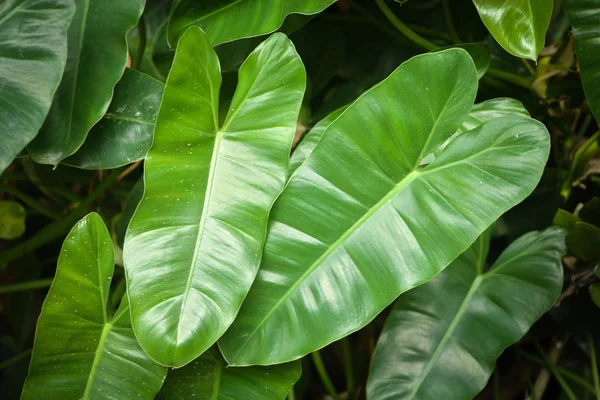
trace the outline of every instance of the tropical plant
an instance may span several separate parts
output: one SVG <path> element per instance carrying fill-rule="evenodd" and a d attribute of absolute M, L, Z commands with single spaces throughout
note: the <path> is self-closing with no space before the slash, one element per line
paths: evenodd
<path fill-rule="evenodd" d="M 600 0 L 424 0 L 213 0 L 3 0 L 0 9 L 0 399 L 191 399 L 254 400 L 313 399 L 600 399 L 600 378 L 596 353 L 600 329 L 600 170 L 597 156 L 600 151 Z"/>

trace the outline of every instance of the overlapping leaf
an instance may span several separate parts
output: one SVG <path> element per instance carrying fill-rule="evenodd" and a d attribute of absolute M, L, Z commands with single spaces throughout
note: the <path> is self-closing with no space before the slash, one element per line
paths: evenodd
<path fill-rule="evenodd" d="M 489 272 L 483 273 L 490 240 L 488 233 L 483 235 L 445 270 L 429 282 L 401 296 L 389 316 L 374 353 L 367 389 L 367 398 L 376 400 L 407 399 L 431 400 L 436 399 L 471 399 L 485 386 L 494 368 L 496 359 L 505 348 L 519 340 L 539 317 L 549 309 L 559 296 L 562 286 L 563 275 L 560 257 L 565 251 L 565 230 L 556 227 L 527 234 L 510 245 L 494 264 Z"/>
<path fill-rule="evenodd" d="M 207 34 L 213 46 L 238 39 L 266 34 L 274 31 L 281 26 L 286 16 L 293 13 L 309 15 L 319 13 L 336 0 L 222 0 L 207 2 L 201 2 L 194 0 L 181 0 L 175 7 L 169 22 L 168 31 L 169 43 L 173 46 L 183 34 L 187 28 L 193 25 L 201 27 Z"/>
<path fill-rule="evenodd" d="M 219 126 L 219 92 L 221 81 L 219 62 L 207 35 L 199 28 L 193 27 L 181 38 L 167 83 L 155 131 L 154 143 L 146 159 L 145 194 L 129 226 L 124 252 L 134 330 L 142 346 L 152 358 L 165 365 L 183 366 L 211 347 L 233 321 L 259 267 L 270 208 L 285 183 L 291 144 L 302 99 L 306 80 L 302 64 L 290 41 L 283 34 L 275 34 L 257 47 L 240 69 L 237 89 L 224 124 Z"/>
<path fill-rule="evenodd" d="M 186 399 L 215 400 L 284 400 L 296 381 L 300 378 L 302 370 L 299 361 L 268 367 L 253 367 L 229 368 L 217 349 L 211 349 L 186 366 L 182 368 L 171 371 L 158 397 L 159 399 L 172 400 Z"/>
<path fill-rule="evenodd" d="M 509 0 L 500 2 L 495 0 L 473 0 L 482 20 L 497 42 L 507 51 L 516 56 L 536 60 L 538 55 L 545 44 L 545 35 L 551 19 L 553 7 L 553 0 Z"/>
<path fill-rule="evenodd" d="M 0 110 L 0 174 L 17 155 L 37 134 L 50 108 L 54 94 L 61 80 L 67 57 L 67 29 L 74 12 L 74 7 L 71 0 L 3 0 L 0 4 L 0 97 L 3 101 Z"/>
<path fill-rule="evenodd" d="M 415 57 L 402 65 L 384 81 L 357 100 L 327 128 L 315 150 L 293 175 L 273 208 L 261 268 L 236 320 L 218 344 L 230 365 L 272 364 L 293 360 L 324 346 L 364 326 L 401 293 L 429 280 L 461 253 L 498 217 L 526 197 L 538 182 L 549 153 L 549 137 L 544 125 L 527 117 L 515 116 L 494 119 L 469 132 L 457 136 L 435 160 L 423 169 L 420 162 L 455 133 L 472 108 L 477 84 L 476 70 L 468 53 L 460 48 Z"/>
<path fill-rule="evenodd" d="M 68 31 L 68 53 L 66 69 L 45 122 L 37 137 L 29 146 L 30 153 L 37 162 L 55 165 L 78 150 L 83 143 L 90 129 L 99 121 L 106 111 L 112 98 L 114 86 L 122 76 L 127 59 L 127 49 L 126 34 L 137 22 L 144 8 L 144 0 L 74 0 L 76 11 Z"/>
<path fill-rule="evenodd" d="M 116 86 L 112 102 L 102 120 L 92 128 L 82 146 L 75 154 L 64 161 L 65 164 L 87 169 L 103 169 L 114 168 L 143 159 L 152 143 L 154 127 L 164 88 L 164 84 L 147 75 L 127 68 L 122 78 Z"/>
<path fill-rule="evenodd" d="M 62 248 L 55 279 L 45 302 L 38 322 L 33 353 L 28 377 L 23 392 L 22 399 L 47 399 L 51 400 L 125 398 L 153 399 L 160 388 L 166 375 L 166 369 L 153 362 L 138 345 L 131 327 L 128 302 L 126 297 L 114 315 L 110 316 L 107 310 L 107 302 L 114 265 L 114 254 L 110 236 L 100 216 L 93 212 L 80 221 L 69 234 Z"/>
<path fill-rule="evenodd" d="M 564 5 L 569 17 L 575 39 L 576 52 L 580 67 L 582 81 L 588 102 L 593 113 L 597 121 L 600 121 L 600 68 L 597 67 L 600 65 L 600 44 L 598 39 L 600 36 L 600 3 L 595 0 L 565 0 Z"/>

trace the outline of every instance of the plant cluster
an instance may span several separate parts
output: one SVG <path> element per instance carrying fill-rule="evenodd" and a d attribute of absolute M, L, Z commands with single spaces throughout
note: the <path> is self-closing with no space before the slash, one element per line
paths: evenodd
<path fill-rule="evenodd" d="M 387 399 L 600 399 L 600 381 L 596 351 L 600 330 L 600 171 L 597 155 L 600 150 L 600 0 L 211 0 L 2 0 L 0 10 L 0 399 L 209 399 L 214 400 Z"/>

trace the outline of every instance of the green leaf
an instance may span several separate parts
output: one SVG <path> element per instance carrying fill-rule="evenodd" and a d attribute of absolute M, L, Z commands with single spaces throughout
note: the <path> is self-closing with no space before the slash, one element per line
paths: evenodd
<path fill-rule="evenodd" d="M 477 86 L 476 70 L 468 53 L 460 48 L 417 56 L 404 63 L 384 81 L 363 95 L 331 124 L 310 156 L 293 174 L 272 210 L 261 268 L 235 322 L 220 341 L 220 348 L 230 365 L 270 364 L 293 360 L 322 347 L 363 327 L 400 294 L 431 279 L 471 244 L 493 221 L 528 195 L 539 180 L 549 152 L 549 136 L 543 124 L 529 118 L 514 116 L 494 119 L 467 133 L 457 136 L 433 162 L 424 168 L 419 166 L 424 158 L 448 139 L 458 128 L 471 110 Z"/>
<path fill-rule="evenodd" d="M 429 282 L 401 296 L 392 309 L 374 353 L 367 388 L 367 398 L 380 400 L 393 399 L 471 399 L 485 386 L 494 369 L 495 361 L 505 348 L 518 341 L 529 329 L 556 301 L 562 288 L 563 274 L 560 257 L 564 252 L 565 230 L 554 227 L 546 230 L 528 233 L 514 242 L 502 253 L 489 272 L 483 273 L 490 237 L 489 232 L 483 235 L 445 270 Z"/>
<path fill-rule="evenodd" d="M 600 228 L 586 222 L 578 221 L 569 231 L 566 241 L 569 252 L 579 258 L 585 261 L 600 261 Z"/>
<path fill-rule="evenodd" d="M 0 239 L 12 240 L 21 237 L 25 231 L 26 210 L 19 203 L 12 201 L 0 201 Z"/>
<path fill-rule="evenodd" d="M 76 152 L 83 143 L 89 131 L 102 117 L 106 111 L 113 95 L 113 88 L 122 76 L 128 56 L 127 49 L 126 34 L 137 22 L 144 8 L 144 0 L 75 0 L 76 11 L 68 31 L 68 50 L 67 65 L 47 118 L 38 135 L 29 146 L 29 151 L 33 159 L 39 163 L 56 165 L 62 160 Z"/>
<path fill-rule="evenodd" d="M 107 302 L 111 280 L 114 270 L 114 254 L 110 236 L 100 216 L 95 213 L 91 213 L 78 222 L 66 238 L 62 248 L 54 281 L 44 303 L 38 322 L 34 347 L 29 373 L 23 392 L 22 400 L 35 399 L 105 399 L 117 394 L 119 398 L 153 399 L 163 383 L 167 372 L 165 368 L 156 364 L 145 354 L 137 343 L 130 322 L 128 302 L 126 298 L 113 316 L 108 315 Z"/>
<path fill-rule="evenodd" d="M 3 0 L 0 7 L 0 95 L 2 102 L 0 109 L 0 174 L 37 134 L 50 108 L 54 94 L 61 80 L 67 57 L 67 29 L 75 10 L 71 0 Z"/>
<path fill-rule="evenodd" d="M 194 0 L 182 0 L 174 7 L 168 28 L 168 41 L 172 46 L 180 38 L 188 27 L 195 25 L 201 27 L 206 33 L 213 46 L 243 38 L 257 36 L 276 31 L 282 24 L 286 16 L 293 13 L 306 15 L 317 14 L 336 1 L 334 0 L 221 0 L 209 2 L 201 2 Z"/>
<path fill-rule="evenodd" d="M 122 78 L 116 86 L 112 102 L 102 120 L 92 128 L 82 146 L 76 153 L 65 160 L 64 164 L 86 169 L 105 169 L 116 168 L 144 158 L 152 143 L 154 127 L 165 84 L 147 75 L 127 68 Z"/>
<path fill-rule="evenodd" d="M 310 130 L 297 146 L 292 154 L 290 161 L 290 165 L 288 175 L 291 175 L 306 159 L 318 144 L 324 132 L 329 126 L 347 107 L 342 107 L 321 120 Z"/>
<path fill-rule="evenodd" d="M 600 198 L 595 196 L 585 204 L 582 208 L 579 213 L 580 218 L 585 221 L 596 226 L 600 227 Z"/>
<path fill-rule="evenodd" d="M 596 0 L 564 0 L 564 6 L 571 23 L 573 35 L 575 39 L 576 54 L 579 61 L 581 77 L 585 93 L 591 109 L 597 121 L 600 121 L 600 70 L 598 66 L 600 63 L 600 58 L 598 38 L 598 22 L 600 19 L 600 3 Z"/>
<path fill-rule="evenodd" d="M 518 57 L 522 57 L 536 61 L 539 53 L 545 44 L 545 35 L 551 19 L 553 7 L 553 0 L 509 0 L 505 1 L 489 0 L 473 0 L 483 22 L 498 43 L 508 52 Z"/>
<path fill-rule="evenodd" d="M 553 221 L 553 225 L 559 226 L 568 229 L 572 229 L 580 219 L 580 218 L 567 211 L 562 209 L 558 209 L 554 217 Z"/>
<path fill-rule="evenodd" d="M 591 285 L 590 284 L 589 289 L 588 288 L 592 300 L 596 306 L 600 308 L 600 283 L 595 283 Z"/>
<path fill-rule="evenodd" d="M 285 184 L 291 145 L 305 86 L 305 75 L 302 64 L 290 41 L 283 34 L 275 34 L 257 47 L 240 69 L 238 86 L 225 122 L 219 127 L 218 98 L 221 79 L 218 59 L 206 34 L 195 26 L 186 32 L 179 44 L 166 87 L 156 126 L 154 142 L 146 159 L 145 194 L 130 224 L 126 238 L 124 253 L 134 330 L 142 346 L 151 357 L 161 364 L 179 367 L 186 364 L 211 347 L 233 321 L 259 267 L 270 208 Z"/>
<path fill-rule="evenodd" d="M 441 51 L 446 49 L 453 48 L 461 48 L 467 51 L 473 60 L 476 67 L 479 79 L 481 79 L 486 73 L 490 65 L 491 56 L 490 49 L 487 43 L 470 43 L 451 46 L 443 47 L 432 51 L 434 52 Z"/>
<path fill-rule="evenodd" d="M 190 399 L 207 400 L 229 400 L 233 399 L 248 400 L 284 400 L 294 384 L 300 377 L 302 371 L 300 361 L 269 367 L 255 367 L 229 368 L 216 348 L 207 351 L 187 366 L 170 372 L 158 397 L 168 400 Z"/>

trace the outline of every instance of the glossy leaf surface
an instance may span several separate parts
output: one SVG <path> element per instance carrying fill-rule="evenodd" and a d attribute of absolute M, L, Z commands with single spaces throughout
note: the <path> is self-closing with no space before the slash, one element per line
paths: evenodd
<path fill-rule="evenodd" d="M 171 371 L 159 395 L 160 399 L 171 400 L 188 399 L 211 400 L 284 400 L 294 384 L 300 377 L 302 371 L 299 361 L 268 367 L 253 367 L 229 368 L 216 348 L 207 351 L 185 367 Z"/>
<path fill-rule="evenodd" d="M 6 201 L 0 201 L 0 239 L 11 240 L 20 237 L 25 231 L 25 225 L 26 211 L 21 204 L 17 203 L 17 202 L 5 200 Z"/>
<path fill-rule="evenodd" d="M 600 121 L 600 68 L 597 67 L 600 63 L 600 44 L 598 39 L 600 36 L 600 3 L 595 0 L 565 0 L 564 5 L 570 20 L 575 41 L 576 52 L 579 62 L 581 77 L 588 102 L 593 113 L 597 121 Z"/>
<path fill-rule="evenodd" d="M 401 296 L 396 303 L 387 321 L 374 353 L 367 389 L 367 398 L 380 400 L 403 399 L 471 399 L 485 386 L 494 369 L 496 359 L 504 349 L 522 338 L 536 320 L 548 310 L 557 299 L 562 288 L 563 274 L 560 257 L 565 251 L 565 231 L 555 227 L 523 235 L 506 249 L 487 273 L 483 272 L 490 239 L 487 233 L 483 235 L 445 270 L 429 282 Z"/>
<path fill-rule="evenodd" d="M 168 27 L 169 44 L 174 45 L 189 26 L 196 25 L 203 29 L 207 34 L 213 46 L 238 39 L 256 36 L 273 32 L 281 26 L 286 16 L 293 13 L 309 15 L 319 13 L 336 0 L 220 0 L 208 2 L 201 2 L 194 0 L 181 0 L 174 9 Z"/>
<path fill-rule="evenodd" d="M 327 128 L 315 150 L 295 172 L 273 208 L 260 271 L 235 322 L 218 344 L 230 365 L 271 364 L 296 359 L 363 327 L 401 293 L 429 280 L 461 253 L 497 218 L 531 193 L 540 177 L 549 152 L 549 136 L 543 125 L 527 117 L 515 116 L 494 119 L 467 133 L 457 136 L 435 160 L 423 169 L 419 164 L 458 129 L 471 110 L 477 84 L 476 70 L 467 52 L 461 49 L 449 50 L 417 56 L 403 64 L 385 80 L 358 99 Z"/>
<path fill-rule="evenodd" d="M 153 362 L 138 345 L 131 327 L 128 302 L 126 298 L 113 316 L 108 315 L 107 302 L 114 265 L 113 247 L 110 236 L 100 216 L 93 213 L 80 220 L 66 238 L 62 248 L 54 281 L 45 301 L 38 322 L 32 358 L 28 376 L 21 399 L 47 399 L 51 400 L 127 398 L 153 399 L 160 388 L 166 375 L 166 369 Z"/>
<path fill-rule="evenodd" d="M 152 143 L 154 127 L 165 84 L 147 75 L 127 68 L 122 78 L 116 86 L 112 101 L 106 113 L 100 122 L 93 127 L 82 146 L 75 154 L 64 161 L 65 164 L 87 169 L 103 169 L 116 168 L 143 159 Z"/>
<path fill-rule="evenodd" d="M 74 12 L 74 7 L 71 0 L 3 0 L 0 4 L 0 96 L 2 103 L 0 110 L 0 174 L 37 134 L 50 108 L 54 94 L 61 80 L 67 57 L 67 29 Z"/>
<path fill-rule="evenodd" d="M 110 104 L 114 87 L 123 74 L 127 59 L 127 49 L 126 34 L 136 24 L 144 8 L 144 0 L 75 0 L 75 13 L 68 30 L 68 55 L 65 71 L 46 120 L 35 140 L 29 145 L 29 151 L 36 162 L 55 165 L 78 150 L 83 143 L 89 131 L 102 117 Z"/>
<path fill-rule="evenodd" d="M 506 51 L 516 56 L 533 60 L 537 60 L 538 55 L 545 44 L 545 35 L 551 19 L 553 7 L 553 0 L 509 0 L 505 1 L 487 0 L 473 0 L 481 18 L 485 25 L 496 40 Z"/>
<path fill-rule="evenodd" d="M 259 267 L 270 208 L 285 184 L 291 144 L 305 86 L 305 75 L 302 64 L 290 41 L 283 34 L 274 34 L 257 48 L 240 68 L 238 85 L 224 124 L 220 127 L 218 113 L 221 78 L 218 59 L 206 34 L 195 26 L 180 41 L 166 87 L 156 126 L 154 143 L 146 159 L 145 194 L 129 226 L 124 253 L 134 329 L 143 348 L 156 361 L 169 366 L 183 366 L 211 347 L 233 321 Z"/>

